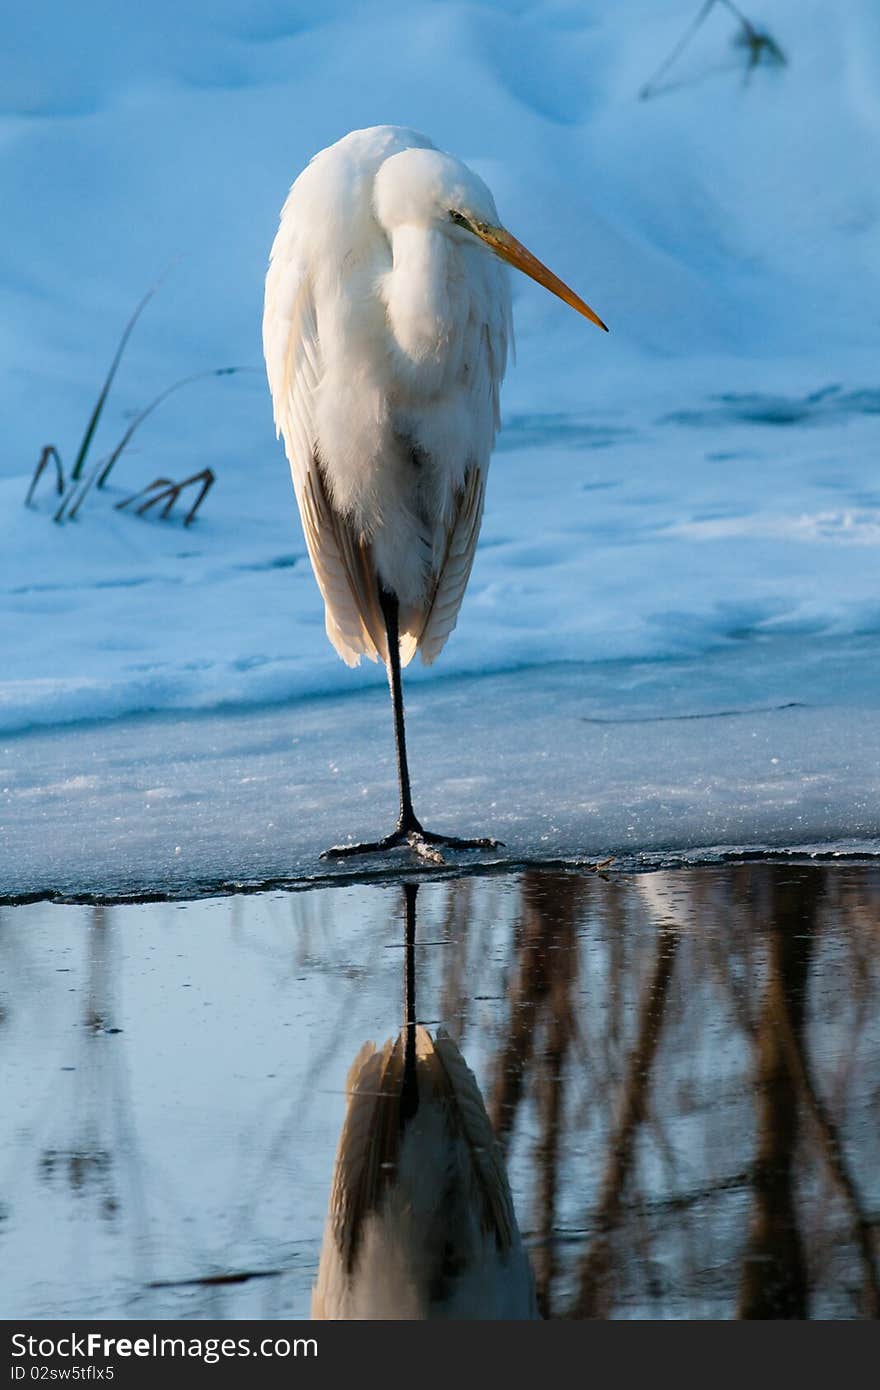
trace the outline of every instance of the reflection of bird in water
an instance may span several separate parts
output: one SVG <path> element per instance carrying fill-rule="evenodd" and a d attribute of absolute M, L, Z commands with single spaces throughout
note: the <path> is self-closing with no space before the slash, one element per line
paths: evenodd
<path fill-rule="evenodd" d="M 434 1040 L 424 1027 L 414 1029 L 414 1062 L 408 1076 L 405 1031 L 378 1051 L 368 1042 L 356 1057 L 348 1077 L 349 1103 L 336 1161 L 327 1226 L 312 1303 L 312 1316 L 322 1319 L 415 1319 L 432 1318 L 521 1319 L 537 1317 L 531 1269 L 518 1230 L 505 1168 L 476 1083 L 453 1040 L 441 1034 Z"/>
<path fill-rule="evenodd" d="M 325 602 L 327 635 L 344 661 L 355 666 L 363 655 L 387 664 L 393 707 L 401 801 L 397 828 L 380 842 L 334 848 L 333 855 L 381 851 L 407 845 L 425 858 L 439 859 L 438 844 L 458 848 L 493 845 L 426 832 L 414 813 L 407 762 L 400 672 L 419 649 L 426 664 L 434 661 L 455 625 L 473 561 L 480 527 L 489 458 L 499 423 L 499 396 L 511 326 L 510 288 L 501 261 L 517 267 L 593 322 L 605 327 L 589 307 L 501 226 L 490 190 L 469 168 L 417 133 L 395 126 L 353 132 L 316 156 L 291 187 L 274 244 L 266 284 L 263 340 L 277 431 L 283 434 L 312 567 Z"/>
<path fill-rule="evenodd" d="M 453 1040 L 440 1030 L 435 1038 L 414 1020 L 413 944 L 416 888 L 407 884 L 407 1023 L 396 1039 L 378 1050 L 369 1042 L 358 1053 L 347 1077 L 348 1107 L 337 1153 L 324 1241 L 311 1312 L 318 1319 L 529 1319 L 537 1317 L 532 1270 L 519 1233 L 505 1165 L 475 1079 Z"/>

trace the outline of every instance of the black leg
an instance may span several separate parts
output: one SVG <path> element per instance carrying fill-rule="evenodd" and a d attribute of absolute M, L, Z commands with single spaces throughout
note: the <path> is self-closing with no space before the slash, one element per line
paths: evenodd
<path fill-rule="evenodd" d="M 490 838 L 464 839 L 439 834 L 425 830 L 415 815 L 412 800 L 405 736 L 405 722 L 399 649 L 398 597 L 380 588 L 380 603 L 385 623 L 388 652 L 387 672 L 392 703 L 399 782 L 400 809 L 396 830 L 382 840 L 352 845 L 335 846 L 323 852 L 324 858 L 342 858 L 371 853 L 380 853 L 390 849 L 408 847 L 425 860 L 439 864 L 445 863 L 438 847 L 456 849 L 497 848 L 502 842 Z"/>
<path fill-rule="evenodd" d="M 400 1099 L 400 1121 L 402 1126 L 417 1113 L 419 1100 L 416 1053 L 416 1005 L 415 952 L 417 883 L 404 883 L 405 918 L 405 959 L 404 982 L 405 1021 L 404 1060 L 404 1076 Z"/>
<path fill-rule="evenodd" d="M 380 589 L 380 603 L 385 621 L 388 651 L 387 672 L 392 703 L 399 785 L 400 806 L 397 830 L 402 833 L 413 831 L 423 834 L 423 829 L 415 815 L 412 802 L 405 733 L 405 722 L 399 649 L 398 600 L 395 596 Z"/>

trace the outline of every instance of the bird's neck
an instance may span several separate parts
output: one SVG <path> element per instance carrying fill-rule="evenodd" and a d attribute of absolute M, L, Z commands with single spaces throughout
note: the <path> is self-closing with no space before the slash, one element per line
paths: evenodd
<path fill-rule="evenodd" d="M 452 297 L 454 273 L 452 262 L 455 249 L 446 235 L 440 231 L 412 225 L 396 228 L 392 236 L 393 268 L 385 277 L 383 289 L 388 322 L 399 352 L 414 366 L 423 366 L 428 369 L 442 365 L 449 350 L 451 330 L 456 318 Z"/>

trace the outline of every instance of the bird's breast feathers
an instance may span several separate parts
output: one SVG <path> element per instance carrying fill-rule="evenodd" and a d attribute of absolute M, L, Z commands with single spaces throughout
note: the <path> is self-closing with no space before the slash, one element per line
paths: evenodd
<path fill-rule="evenodd" d="M 394 236 L 393 256 L 374 256 L 372 267 L 362 260 L 330 279 L 323 275 L 315 287 L 317 337 L 323 362 L 315 413 L 318 448 L 332 482 L 335 503 L 370 529 L 366 515 L 375 504 L 380 478 L 387 505 L 394 492 L 389 486 L 402 441 L 407 464 L 416 458 L 447 475 L 453 488 L 460 485 L 467 466 L 487 464 L 498 422 L 498 392 L 506 354 L 506 334 L 496 301 L 504 305 L 504 269 L 480 248 L 471 252 L 452 245 L 442 233 L 421 228 L 401 228 Z"/>

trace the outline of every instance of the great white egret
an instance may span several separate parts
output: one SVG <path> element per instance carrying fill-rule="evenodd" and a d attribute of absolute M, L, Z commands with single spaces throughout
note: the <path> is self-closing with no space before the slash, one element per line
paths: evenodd
<path fill-rule="evenodd" d="M 498 842 L 441 836 L 423 829 L 413 809 L 406 750 L 401 672 L 418 649 L 426 663 L 433 663 L 453 629 L 471 568 L 481 522 L 487 468 L 499 421 L 499 395 L 512 327 L 506 262 L 524 272 L 604 329 L 593 310 L 500 225 L 493 197 L 484 182 L 465 165 L 413 131 L 385 125 L 351 133 L 315 156 L 294 183 L 284 205 L 266 279 L 263 342 L 276 428 L 284 438 L 310 559 L 325 603 L 327 635 L 344 662 L 355 666 L 363 655 L 386 663 L 393 706 L 400 795 L 398 827 L 383 840 L 328 850 L 335 857 L 409 845 L 424 858 L 440 859 L 436 846 L 487 847 Z"/>

